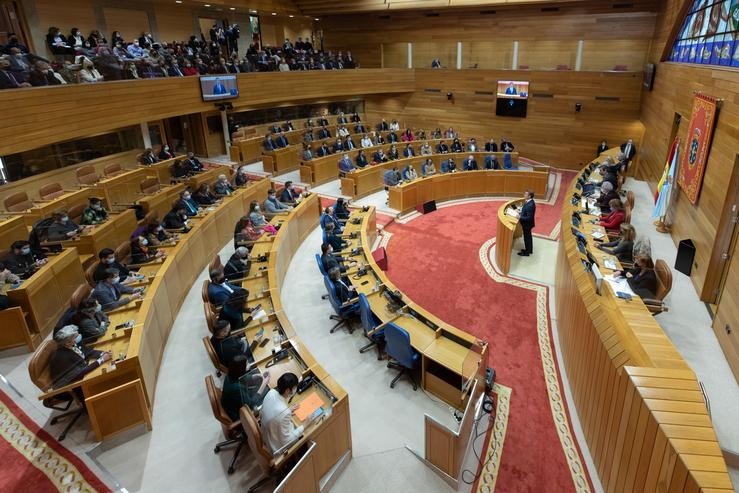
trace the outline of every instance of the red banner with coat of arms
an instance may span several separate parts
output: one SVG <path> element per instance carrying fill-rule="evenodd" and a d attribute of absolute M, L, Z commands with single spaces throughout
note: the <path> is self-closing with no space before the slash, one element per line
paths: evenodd
<path fill-rule="evenodd" d="M 710 148 L 717 110 L 716 98 L 698 93 L 694 98 L 692 113 L 685 141 L 686 148 L 683 154 L 678 173 L 678 183 L 692 204 L 697 202 L 701 187 L 707 159 Z"/>

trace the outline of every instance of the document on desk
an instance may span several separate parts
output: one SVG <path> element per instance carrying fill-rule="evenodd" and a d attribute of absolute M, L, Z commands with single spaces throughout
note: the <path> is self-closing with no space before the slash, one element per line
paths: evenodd
<path fill-rule="evenodd" d="M 302 422 L 306 420 L 317 409 L 323 405 L 323 402 L 320 397 L 314 389 L 309 396 L 299 403 L 297 408 L 294 412 L 294 415 Z"/>
<path fill-rule="evenodd" d="M 519 213 L 517 209 L 508 208 L 505 212 L 508 216 L 518 219 L 519 217 Z"/>
<path fill-rule="evenodd" d="M 604 278 L 610 285 L 614 292 L 623 292 L 631 295 L 632 296 L 637 296 L 634 292 L 630 287 L 625 277 L 615 277 L 612 275 Z"/>
<path fill-rule="evenodd" d="M 594 230 L 591 232 L 591 236 L 596 239 L 601 239 L 605 237 L 606 235 L 607 234 L 602 231 L 598 230 Z"/>
<path fill-rule="evenodd" d="M 610 257 L 603 256 L 603 262 L 605 267 L 611 270 L 617 270 L 617 267 L 614 259 Z"/>

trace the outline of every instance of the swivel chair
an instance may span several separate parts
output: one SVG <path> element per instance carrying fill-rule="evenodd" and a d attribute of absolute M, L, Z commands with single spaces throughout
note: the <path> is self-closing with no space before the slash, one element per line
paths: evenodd
<path fill-rule="evenodd" d="M 390 386 L 392 389 L 403 374 L 407 374 L 412 384 L 414 392 L 417 390 L 417 385 L 412 376 L 411 371 L 419 366 L 420 358 L 419 353 L 412 348 L 408 332 L 400 327 L 393 323 L 388 323 L 384 330 L 384 334 L 386 345 L 386 351 L 390 360 L 386 367 L 400 370 L 396 377 L 391 382 Z"/>
<path fill-rule="evenodd" d="M 322 263 L 321 257 L 319 254 L 315 254 L 315 255 L 319 270 L 322 276 L 326 276 L 327 274 L 324 267 Z M 328 298 L 328 294 L 323 294 L 325 295 L 322 295 L 321 299 L 326 299 Z"/>
<path fill-rule="evenodd" d="M 338 298 L 334 284 L 328 277 L 324 275 L 324 284 L 327 290 L 330 302 L 336 314 L 330 316 L 330 319 L 338 322 L 330 329 L 330 333 L 334 333 L 340 326 L 346 326 L 350 334 L 353 333 L 354 329 L 350 322 L 350 317 L 359 312 L 359 305 L 356 300 L 350 300 L 342 304 Z"/>
<path fill-rule="evenodd" d="M 207 375 L 205 379 L 206 388 L 214 417 L 221 425 L 225 436 L 227 440 L 217 443 L 214 448 L 214 453 L 219 453 L 222 448 L 235 444 L 237 444 L 227 471 L 231 475 L 234 471 L 234 467 L 244 443 L 245 437 L 240 420 L 232 421 L 221 405 L 221 399 L 222 391 L 215 384 L 212 375 Z"/>
<path fill-rule="evenodd" d="M 365 293 L 359 293 L 359 312 L 364 334 L 368 338 L 370 342 L 359 350 L 360 353 L 364 353 L 373 347 L 377 346 L 378 355 L 377 359 L 382 361 L 383 357 L 384 335 L 384 327 L 379 330 L 375 330 L 382 323 L 372 312 Z"/>

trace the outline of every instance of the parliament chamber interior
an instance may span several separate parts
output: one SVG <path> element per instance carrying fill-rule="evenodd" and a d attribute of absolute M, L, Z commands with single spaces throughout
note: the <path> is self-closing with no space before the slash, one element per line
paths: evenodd
<path fill-rule="evenodd" d="M 103 0 L 0 0 L 0 101 L 4 120 L 0 152 L 0 490 L 4 491 L 366 493 L 383 492 L 739 492 L 739 1 L 733 0 L 140 0 L 120 4 Z"/>

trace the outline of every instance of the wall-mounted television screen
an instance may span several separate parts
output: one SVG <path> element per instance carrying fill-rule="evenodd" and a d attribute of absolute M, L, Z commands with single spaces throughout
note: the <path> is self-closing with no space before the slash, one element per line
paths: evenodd
<path fill-rule="evenodd" d="M 504 98 L 527 99 L 529 92 L 529 81 L 520 81 L 502 80 L 497 82 L 497 98 Z"/>
<path fill-rule="evenodd" d="M 510 98 L 498 97 L 496 100 L 496 116 L 522 117 L 526 117 L 527 111 L 527 99 L 521 98 Z"/>
<path fill-rule="evenodd" d="M 201 76 L 200 81 L 202 97 L 203 101 L 213 101 L 237 98 L 239 95 L 236 75 L 214 75 L 212 76 Z"/>

